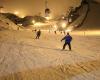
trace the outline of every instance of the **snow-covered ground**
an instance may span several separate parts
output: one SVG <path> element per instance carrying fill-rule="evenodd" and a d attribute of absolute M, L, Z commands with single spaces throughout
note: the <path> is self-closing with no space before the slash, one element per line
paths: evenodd
<path fill-rule="evenodd" d="M 35 40 L 35 33 L 34 33 L 30 31 L 19 31 L 3 30 L 5 31 L 0 31 L 0 80 L 100 80 L 100 36 L 84 36 L 78 35 L 80 36 L 71 35 L 73 36 L 72 47 L 72 51 L 68 51 L 67 46 L 65 51 L 61 51 L 64 42 L 60 42 L 61 39 L 64 35 L 59 34 L 55 35 L 54 33 L 44 32 L 42 32 L 42 36 L 41 36 L 40 40 Z"/>

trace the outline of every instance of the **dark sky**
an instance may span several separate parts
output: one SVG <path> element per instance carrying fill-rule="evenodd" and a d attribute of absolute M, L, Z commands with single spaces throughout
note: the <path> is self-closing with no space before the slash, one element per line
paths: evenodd
<path fill-rule="evenodd" d="M 100 2 L 100 0 L 95 0 L 98 2 Z"/>
<path fill-rule="evenodd" d="M 45 5 L 45 0 L 0 0 L 0 5 L 3 5 L 4 7 L 4 11 L 13 12 L 18 11 L 19 13 L 19 15 L 29 15 L 27 14 L 33 15 L 37 14 L 41 12 L 42 14 L 43 15 L 44 15 Z M 78 6 L 79 5 L 81 0 L 48 0 L 48 5 L 51 10 L 53 16 L 54 15 L 61 15 L 65 13 L 70 6 Z"/>
<path fill-rule="evenodd" d="M 15 11 L 19 12 L 19 15 L 21 16 L 24 15 L 22 16 L 27 15 L 33 15 L 37 14 L 42 13 L 42 15 L 44 15 L 45 5 L 45 0 L 0 0 L 0 5 L 3 5 L 4 7 L 4 11 L 9 12 L 15 12 Z M 52 14 L 52 17 L 54 15 L 58 16 L 56 15 L 61 15 L 65 13 L 70 6 L 79 6 L 81 1 L 82 0 L 48 0 L 48 5 L 51 10 Z M 100 1 L 100 0 L 96 0 L 99 1 Z"/>

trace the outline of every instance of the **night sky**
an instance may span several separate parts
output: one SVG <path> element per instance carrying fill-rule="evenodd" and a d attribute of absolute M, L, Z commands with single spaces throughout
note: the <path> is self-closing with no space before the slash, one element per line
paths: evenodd
<path fill-rule="evenodd" d="M 0 5 L 3 5 L 4 7 L 4 9 L 3 10 L 7 12 L 15 12 L 16 11 L 20 12 L 19 15 L 33 15 L 41 13 L 43 15 L 44 15 L 45 5 L 45 0 L 0 0 Z M 82 0 L 48 0 L 48 6 L 50 9 L 52 13 L 52 15 L 57 15 L 55 16 L 60 15 L 61 15 L 65 13 L 70 6 L 74 6 L 72 7 L 77 6 L 79 6 L 81 1 Z"/>
<path fill-rule="evenodd" d="M 33 15 L 41 13 L 42 17 L 44 15 L 45 5 L 45 0 L 0 0 L 0 5 L 3 5 L 4 7 L 3 11 L 8 12 L 13 12 L 18 11 L 19 12 L 19 16 L 32 15 Z M 56 16 L 65 14 L 67 10 L 70 6 L 74 6 L 72 7 L 77 6 L 79 6 L 81 1 L 82 0 L 48 0 L 48 6 L 50 9 L 52 13 L 52 16 L 55 16 L 56 14 Z M 100 0 L 96 0 L 99 1 L 100 1 Z"/>

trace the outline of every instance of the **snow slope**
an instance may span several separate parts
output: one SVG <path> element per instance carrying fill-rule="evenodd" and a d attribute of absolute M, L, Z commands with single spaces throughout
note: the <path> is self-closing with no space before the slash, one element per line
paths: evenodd
<path fill-rule="evenodd" d="M 17 30 L 18 26 L 15 24 L 10 20 L 1 14 L 0 15 L 0 29 L 2 27 L 3 28 L 10 29 Z"/>
<path fill-rule="evenodd" d="M 72 49 L 72 51 L 66 51 L 68 50 L 67 47 L 65 51 L 61 51 L 62 46 L 64 42 L 61 43 L 60 41 L 61 39 L 64 35 L 59 34 L 55 35 L 54 33 L 44 32 L 42 32 L 42 36 L 41 36 L 40 40 L 35 40 L 35 33 L 34 33 L 30 31 L 15 31 L 9 30 L 11 31 L 5 30 L 4 31 L 0 31 L 0 80 L 100 80 L 100 40 L 100 36 L 73 36 Z"/>

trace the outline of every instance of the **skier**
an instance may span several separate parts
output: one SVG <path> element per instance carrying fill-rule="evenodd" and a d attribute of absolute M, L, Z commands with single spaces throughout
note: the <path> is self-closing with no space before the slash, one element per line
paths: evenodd
<path fill-rule="evenodd" d="M 55 34 L 58 32 L 54 31 Z"/>
<path fill-rule="evenodd" d="M 67 34 L 63 39 L 62 37 L 61 43 L 64 39 L 65 41 L 65 42 L 63 46 L 63 49 L 61 50 L 64 50 L 67 44 L 69 47 L 70 52 L 71 50 L 71 44 L 72 38 L 68 32 Z"/>
<path fill-rule="evenodd" d="M 67 34 L 65 33 L 67 32 L 63 31 L 64 34 Z"/>
<path fill-rule="evenodd" d="M 36 35 L 36 39 L 39 39 L 41 34 L 41 30 L 40 30 L 38 31 L 37 31 Z"/>
<path fill-rule="evenodd" d="M 38 30 L 35 29 L 34 31 L 36 32 Z"/>

